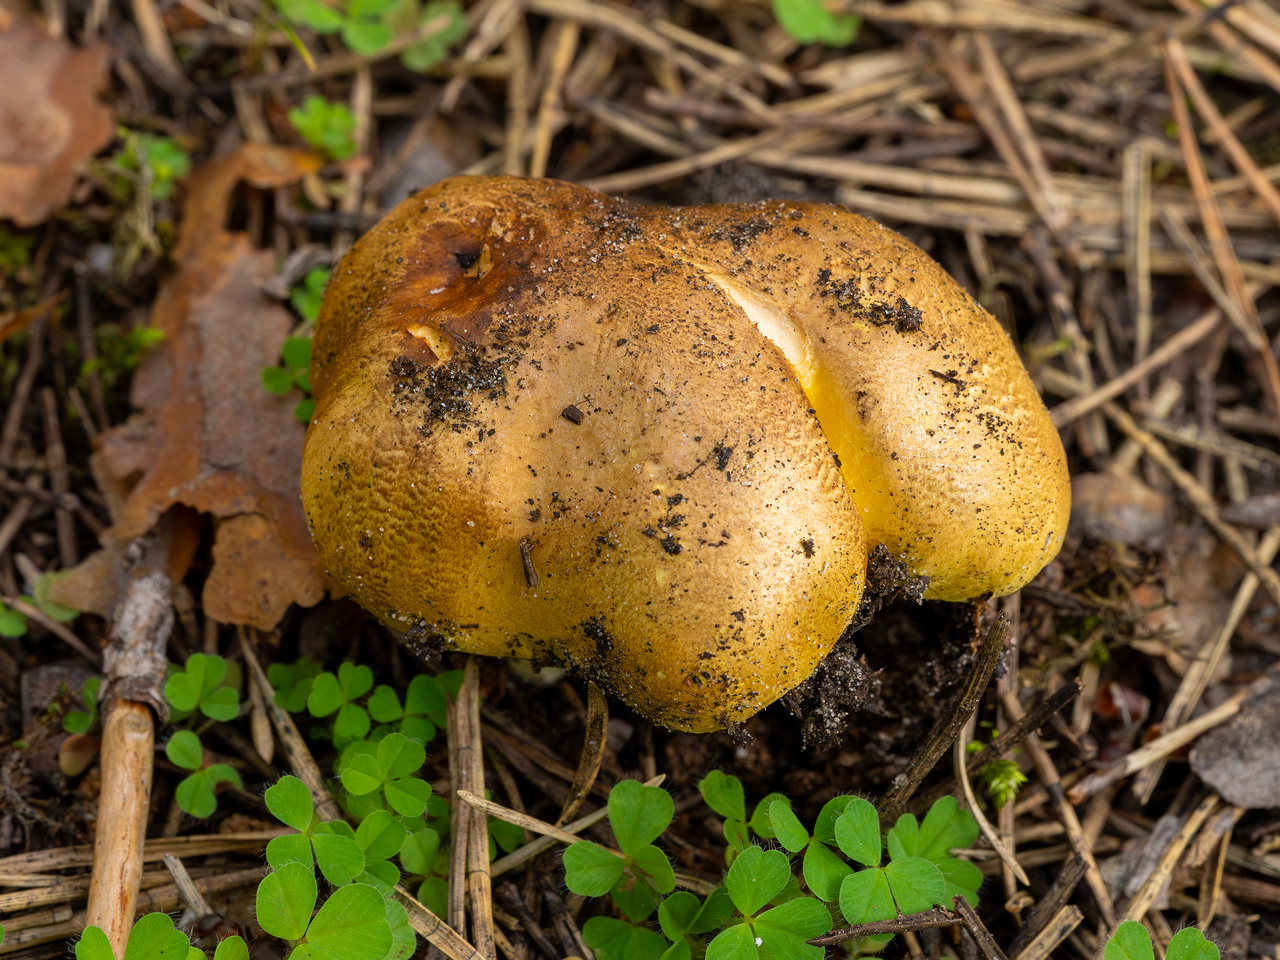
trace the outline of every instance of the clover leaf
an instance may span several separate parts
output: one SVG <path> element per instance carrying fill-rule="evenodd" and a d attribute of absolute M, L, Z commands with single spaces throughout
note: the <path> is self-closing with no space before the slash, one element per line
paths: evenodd
<path fill-rule="evenodd" d="M 821 960 L 824 948 L 809 945 L 806 941 L 827 932 L 831 928 L 832 916 L 820 900 L 799 895 L 767 910 L 763 909 L 792 883 L 790 864 L 786 855 L 778 850 L 766 850 L 753 844 L 742 851 L 730 867 L 725 886 L 732 903 L 743 916 L 742 921 L 725 928 L 707 947 L 706 960 Z"/>
<path fill-rule="evenodd" d="M 197 709 L 207 717 L 222 721 L 233 720 L 239 713 L 239 702 L 236 690 L 223 684 L 229 670 L 226 660 L 220 656 L 196 653 L 187 658 L 184 671 L 174 673 L 167 680 L 164 691 L 166 699 L 173 709 L 185 715 L 193 714 Z"/>
<path fill-rule="evenodd" d="M 746 821 L 746 811 L 743 787 L 741 781 L 735 776 L 727 775 L 715 768 L 708 773 L 698 785 L 699 790 L 708 806 L 723 817 L 740 821 Z"/>
<path fill-rule="evenodd" d="M 393 729 L 426 744 L 435 737 L 437 725 L 432 718 L 442 719 L 442 712 L 446 706 L 445 694 L 433 677 L 419 674 L 410 681 L 403 705 L 393 687 L 380 685 L 369 699 L 367 705 L 368 712 L 379 723 L 394 724 Z"/>
<path fill-rule="evenodd" d="M 366 666 L 345 662 L 340 665 L 337 675 L 327 672 L 319 674 L 312 683 L 312 687 L 307 699 L 307 708 L 313 717 L 324 718 L 336 713 L 333 730 L 336 740 L 349 740 L 362 738 L 368 734 L 370 727 L 370 719 L 366 709 L 353 702 L 369 691 L 373 684 L 372 670 Z"/>
<path fill-rule="evenodd" d="M 275 702 L 289 712 L 298 713 L 307 708 L 307 701 L 316 676 L 323 672 L 322 665 L 309 657 L 303 656 L 294 664 L 273 663 L 268 669 L 268 677 L 275 691 Z"/>
<path fill-rule="evenodd" d="M 268 808 L 276 818 L 299 832 L 274 838 L 267 844 L 266 855 L 269 864 L 276 870 L 293 861 L 311 869 L 314 861 L 331 885 L 340 886 L 351 882 L 365 870 L 365 854 L 349 826 L 342 821 L 320 822 L 315 818 L 313 800 L 309 790 L 301 780 L 293 776 L 286 776 L 265 791 L 264 798 Z"/>
<path fill-rule="evenodd" d="M 172 736 L 165 749 L 167 758 L 178 767 L 192 772 L 180 782 L 175 790 L 175 801 L 181 810 L 199 819 L 207 818 L 215 812 L 217 806 L 216 789 L 221 783 L 229 783 L 238 789 L 243 789 L 243 783 L 238 771 L 226 764 L 203 765 L 203 750 L 198 737 L 192 731 L 182 730 Z"/>
<path fill-rule="evenodd" d="M 123 960 L 187 960 L 192 948 L 187 935 L 175 927 L 172 917 L 164 913 L 149 913 L 138 919 L 130 930 Z M 86 928 L 75 948 L 75 960 L 115 960 L 114 954 L 104 931 L 94 925 Z"/>
<path fill-rule="evenodd" d="M 668 944 L 663 937 L 651 930 L 614 918 L 596 916 L 587 920 L 582 929 L 583 939 L 602 960 L 659 960 L 667 952 Z"/>
<path fill-rule="evenodd" d="M 390 807 L 402 816 L 417 817 L 424 812 L 430 792 L 430 785 L 414 776 L 425 761 L 425 750 L 420 742 L 406 738 L 403 734 L 393 733 L 384 738 L 377 746 L 376 753 L 361 752 L 354 754 L 341 774 L 341 781 L 349 792 L 358 797 L 381 791 Z"/>
<path fill-rule="evenodd" d="M 354 883 L 338 888 L 312 917 L 318 893 L 314 872 L 300 863 L 291 862 L 267 875 L 259 884 L 256 900 L 258 922 L 267 933 L 280 938 L 300 942 L 290 955 L 297 960 L 385 960 L 394 943 L 382 893 L 368 884 Z"/>

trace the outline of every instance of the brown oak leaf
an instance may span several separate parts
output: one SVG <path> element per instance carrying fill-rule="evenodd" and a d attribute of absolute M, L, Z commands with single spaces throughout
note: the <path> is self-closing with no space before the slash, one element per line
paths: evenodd
<path fill-rule="evenodd" d="M 299 475 L 305 429 L 291 412 L 298 398 L 273 396 L 262 387 L 262 369 L 278 363 L 282 344 L 296 321 L 290 313 L 259 290 L 274 273 L 274 253 L 255 248 L 246 234 L 224 229 L 229 199 L 240 180 L 264 189 L 291 183 L 317 168 L 314 156 L 297 151 L 248 144 L 230 156 L 213 161 L 191 174 L 181 235 L 174 254 L 178 272 L 161 287 L 150 322 L 166 336 L 136 371 L 130 399 L 141 412 L 104 436 L 101 452 L 109 476 L 134 482 L 107 535 L 120 543 L 151 531 L 163 513 L 179 503 L 214 517 L 213 565 L 202 595 L 204 611 L 215 620 L 271 629 L 292 603 L 309 606 L 321 600 L 328 583 L 311 543 L 299 497 Z"/>

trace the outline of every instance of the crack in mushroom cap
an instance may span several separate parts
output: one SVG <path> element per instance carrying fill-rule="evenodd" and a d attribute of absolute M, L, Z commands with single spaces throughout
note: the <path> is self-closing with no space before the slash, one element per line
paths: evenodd
<path fill-rule="evenodd" d="M 304 455 L 303 496 L 315 540 L 331 574 L 357 601 L 397 629 L 433 635 L 459 650 L 566 664 L 596 678 L 656 723 L 699 732 L 741 722 L 805 679 L 847 626 L 861 596 L 868 547 L 881 541 L 930 582 L 928 596 L 956 600 L 1015 591 L 1057 553 L 1070 509 L 1065 460 L 1058 437 L 1006 334 L 945 272 L 903 237 L 838 207 L 780 202 L 686 208 L 644 208 L 558 182 L 492 177 L 448 179 L 407 200 L 356 244 L 334 271 L 317 326 L 311 365 L 317 404 Z"/>

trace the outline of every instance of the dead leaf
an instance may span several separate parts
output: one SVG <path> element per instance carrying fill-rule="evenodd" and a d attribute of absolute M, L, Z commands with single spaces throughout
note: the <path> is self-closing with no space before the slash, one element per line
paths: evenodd
<path fill-rule="evenodd" d="M 1273 689 L 1246 702 L 1228 724 L 1211 730 L 1198 741 L 1190 753 L 1190 765 L 1197 775 L 1233 805 L 1252 808 L 1272 808 L 1280 806 L 1280 689 Z"/>
<path fill-rule="evenodd" d="M 254 248 L 247 235 L 223 229 L 230 195 L 242 179 L 261 189 L 293 183 L 316 168 L 316 159 L 299 151 L 248 145 L 236 153 L 210 163 L 190 175 L 182 232 L 174 254 L 179 269 L 158 294 L 150 323 L 166 334 L 160 346 L 143 360 L 135 376 L 131 397 L 140 414 L 104 436 L 101 451 L 106 472 L 117 480 L 135 479 L 106 536 L 124 543 L 151 530 L 164 513 L 179 503 L 219 519 L 214 537 L 213 566 L 202 595 L 205 611 L 220 622 L 241 623 L 265 630 L 274 627 L 290 603 L 310 606 L 322 599 L 327 582 L 309 537 L 298 492 L 304 429 L 291 412 L 298 398 L 272 396 L 261 385 L 262 368 L 278 363 L 281 345 L 296 321 L 288 311 L 259 291 L 275 270 L 273 252 Z"/>
<path fill-rule="evenodd" d="M 1134 546 L 1157 547 L 1164 539 L 1172 522 L 1172 504 L 1169 498 L 1145 485 L 1141 480 L 1131 474 L 1101 473 L 1080 473 L 1072 477 L 1071 528 L 1097 539 Z"/>
<path fill-rule="evenodd" d="M 51 36 L 41 22 L 0 0 L 0 219 L 11 219 L 20 226 L 37 225 L 68 201 L 79 167 L 107 144 L 115 134 L 112 110 L 98 99 L 98 93 L 105 86 L 109 52 L 105 44 L 77 50 L 62 39 Z"/>

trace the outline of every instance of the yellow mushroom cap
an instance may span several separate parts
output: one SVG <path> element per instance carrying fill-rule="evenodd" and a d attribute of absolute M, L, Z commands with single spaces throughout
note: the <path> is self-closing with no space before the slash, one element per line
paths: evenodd
<path fill-rule="evenodd" d="M 304 452 L 303 498 L 317 546 L 335 580 L 386 623 L 461 650 L 566 664 L 600 680 L 644 715 L 668 726 L 702 732 L 742 721 L 806 679 L 846 628 L 861 596 L 868 548 L 881 541 L 931 581 L 929 595 L 953 600 L 1016 590 L 1056 553 L 1068 518 L 1069 490 L 1061 444 L 1011 344 L 992 318 L 922 252 L 897 235 L 838 207 L 789 203 L 671 209 L 634 206 L 565 183 L 495 177 L 448 179 L 407 200 L 357 243 L 332 273 L 311 352 L 316 409 Z"/>

